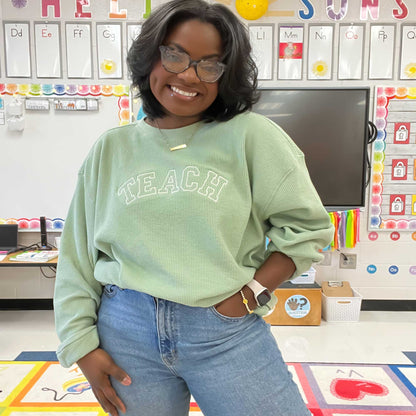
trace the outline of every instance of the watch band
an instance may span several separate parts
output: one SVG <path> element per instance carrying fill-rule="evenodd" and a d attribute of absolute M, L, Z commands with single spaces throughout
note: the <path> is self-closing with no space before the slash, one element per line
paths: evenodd
<path fill-rule="evenodd" d="M 259 298 L 258 300 L 259 295 L 264 294 L 262 293 L 267 294 L 267 295 L 270 300 L 271 295 L 269 290 L 258 282 L 258 281 L 253 278 L 251 281 L 246 284 L 252 291 L 254 295 L 256 302 L 259 307 L 264 306 L 264 300 L 263 303 L 259 302 Z"/>

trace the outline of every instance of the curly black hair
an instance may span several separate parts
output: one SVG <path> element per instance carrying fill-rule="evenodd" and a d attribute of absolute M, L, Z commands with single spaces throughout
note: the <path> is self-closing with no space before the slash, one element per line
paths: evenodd
<path fill-rule="evenodd" d="M 219 81 L 218 95 L 213 103 L 202 115 L 202 119 L 208 121 L 226 121 L 238 114 L 250 110 L 258 99 L 257 82 L 257 67 L 250 55 L 251 47 L 247 27 L 226 7 L 220 4 L 210 4 L 203 0 L 174 0 L 163 4 L 153 11 L 148 19 L 143 23 L 141 33 L 134 41 L 128 53 L 127 61 L 132 82 L 132 87 L 138 89 L 137 97 L 141 98 L 144 112 L 150 119 L 163 118 L 166 114 L 164 109 L 154 96 L 150 87 L 150 74 L 154 66 L 160 59 L 159 47 L 175 26 L 185 21 L 196 19 L 204 23 L 210 23 L 217 29 L 223 42 L 223 57 L 222 62 L 226 64 L 226 69 Z"/>

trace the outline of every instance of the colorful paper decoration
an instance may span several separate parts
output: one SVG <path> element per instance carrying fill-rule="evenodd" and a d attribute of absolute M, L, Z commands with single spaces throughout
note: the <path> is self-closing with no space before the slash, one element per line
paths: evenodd
<path fill-rule="evenodd" d="M 110 9 L 109 18 L 114 18 L 118 19 L 122 18 L 123 19 L 127 18 L 127 10 L 125 9 L 119 10 L 118 0 L 110 0 Z"/>
<path fill-rule="evenodd" d="M 41 0 L 41 8 L 42 12 L 41 13 L 41 17 L 45 18 L 48 17 L 48 8 L 51 7 L 53 8 L 54 15 L 53 17 L 57 18 L 61 17 L 61 15 L 60 0 Z"/>
<path fill-rule="evenodd" d="M 413 128 L 416 121 L 416 88 L 398 87 L 378 87 L 376 91 L 375 106 L 377 137 L 373 144 L 371 187 L 371 196 L 369 210 L 369 229 L 392 230 L 416 230 L 416 156 L 413 150 L 416 142 L 416 129 Z"/>
<path fill-rule="evenodd" d="M 329 248 L 332 250 L 338 250 L 344 248 L 354 248 L 360 240 L 359 234 L 360 222 L 360 209 L 354 209 L 354 210 L 330 212 L 329 214 L 331 221 L 335 228 L 334 238 Z"/>
<path fill-rule="evenodd" d="M 240 16 L 247 20 L 256 20 L 263 16 L 267 12 L 268 8 L 268 0 L 236 0 L 236 9 Z"/>
<path fill-rule="evenodd" d="M 18 229 L 40 229 L 40 218 L 34 218 L 30 219 L 26 218 L 0 218 L 0 224 L 18 224 Z M 56 218 L 52 219 L 46 218 L 46 225 L 47 229 L 51 231 L 55 231 L 62 230 L 64 226 L 65 220 L 61 218 Z"/>
<path fill-rule="evenodd" d="M 91 18 L 92 16 L 91 12 L 85 12 L 83 9 L 84 6 L 87 6 L 87 8 L 90 4 L 89 0 L 76 0 L 76 7 L 75 18 Z"/>
<path fill-rule="evenodd" d="M 348 0 L 341 0 L 341 4 L 338 13 L 335 12 L 335 0 L 327 0 L 326 11 L 327 14 L 330 19 L 335 21 L 339 21 L 343 19 L 346 15 L 348 10 Z"/>
<path fill-rule="evenodd" d="M 12 3 L 13 7 L 18 8 L 22 8 L 26 7 L 27 3 L 27 0 L 12 0 Z"/>

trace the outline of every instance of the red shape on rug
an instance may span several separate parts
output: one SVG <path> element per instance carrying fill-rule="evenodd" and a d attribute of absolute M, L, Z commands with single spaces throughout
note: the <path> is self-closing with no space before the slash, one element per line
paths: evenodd
<path fill-rule="evenodd" d="M 355 379 L 347 379 L 337 378 L 332 381 L 331 386 L 331 393 L 335 396 L 339 398 L 348 400 L 353 401 L 361 400 L 367 395 L 379 396 L 383 396 L 387 395 L 389 391 L 387 387 L 379 383 L 372 381 L 363 380 Z"/>

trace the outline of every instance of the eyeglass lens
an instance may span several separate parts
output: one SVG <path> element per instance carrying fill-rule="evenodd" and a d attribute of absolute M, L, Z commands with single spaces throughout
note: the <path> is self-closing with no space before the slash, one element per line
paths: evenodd
<path fill-rule="evenodd" d="M 185 52 L 180 51 L 164 46 L 160 46 L 163 67 L 168 71 L 174 73 L 182 73 L 192 65 L 196 65 L 196 73 L 200 80 L 206 82 L 216 82 L 222 74 L 224 69 L 224 65 L 217 61 L 202 60 L 196 61 L 192 61 L 189 55 Z"/>

